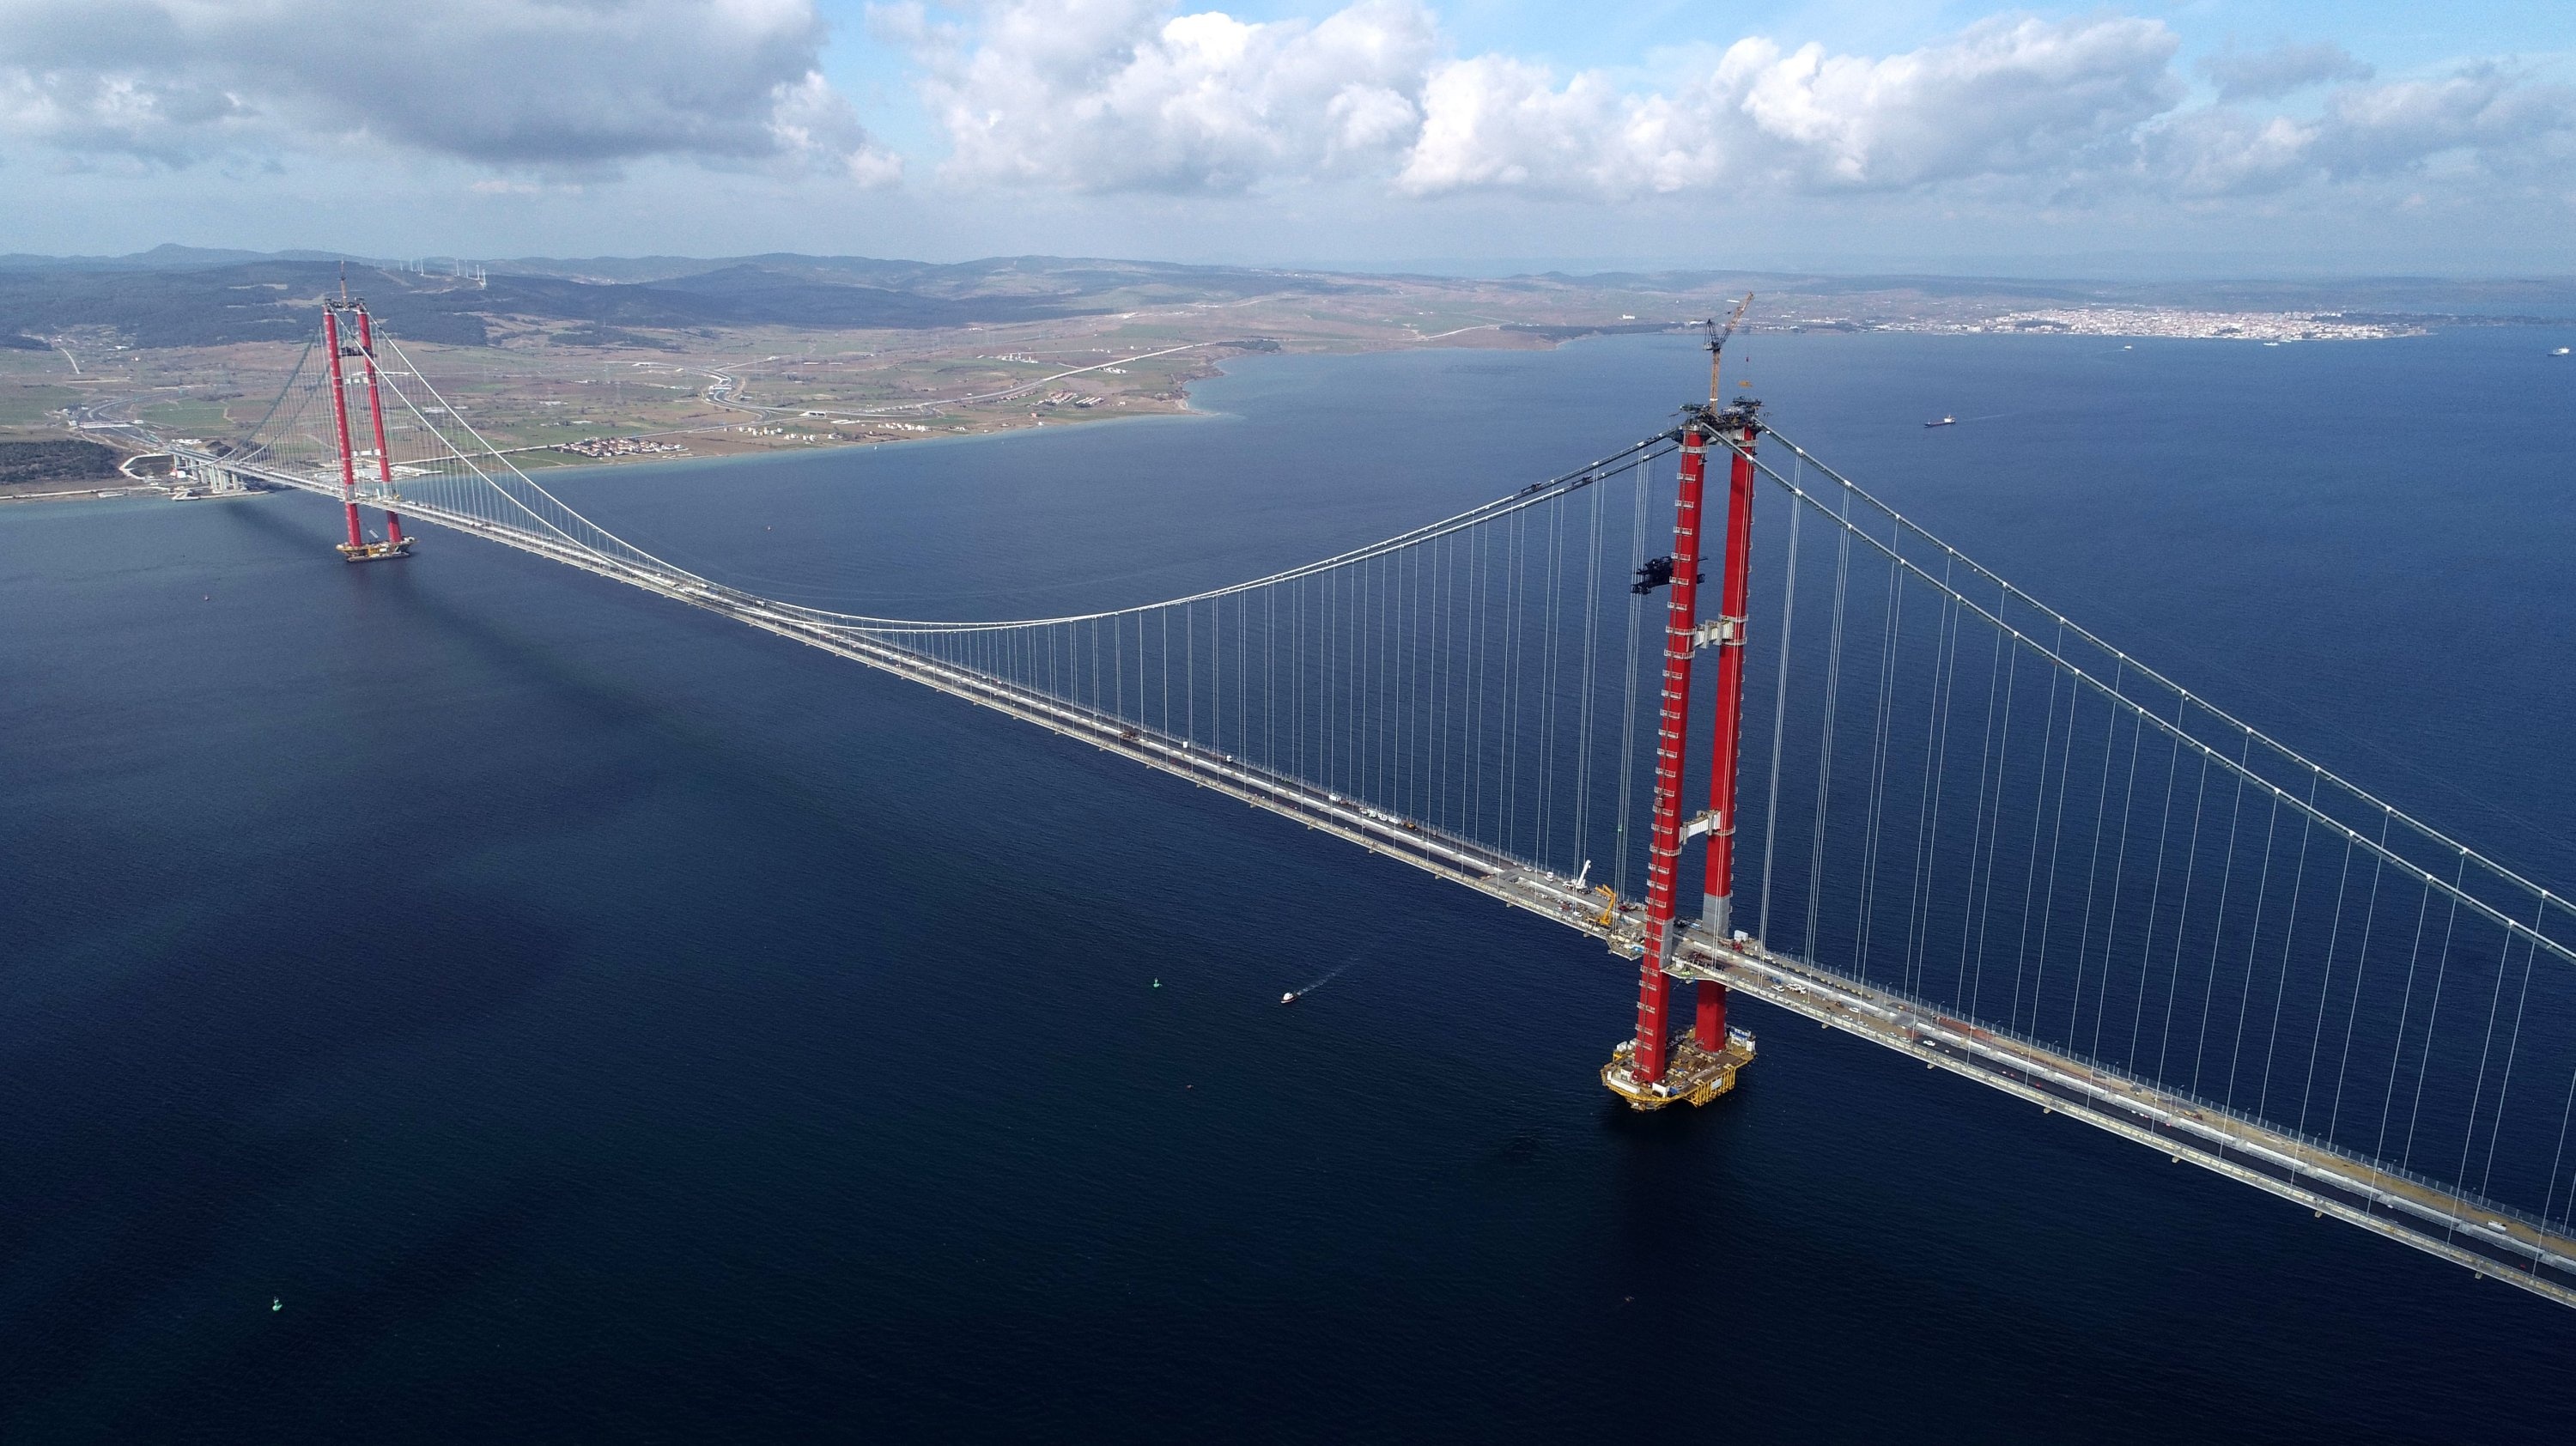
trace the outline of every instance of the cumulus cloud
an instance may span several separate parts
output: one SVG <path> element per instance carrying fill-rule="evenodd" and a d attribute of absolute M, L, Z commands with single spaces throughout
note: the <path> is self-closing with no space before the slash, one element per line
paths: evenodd
<path fill-rule="evenodd" d="M 1490 55 L 1444 63 L 1428 76 L 1423 91 L 1424 125 L 1397 178 L 1399 188 L 1417 194 L 1478 188 L 1613 191 L 1631 188 L 1640 172 L 1656 174 L 1673 189 L 1713 172 L 1715 157 L 1674 147 L 1669 101 L 1625 97 L 1598 74 L 1578 74 L 1560 89 L 1546 68 L 1510 58 Z"/>
<path fill-rule="evenodd" d="M 2201 59 L 2198 68 L 2214 82 L 2221 100 L 2277 99 L 2318 84 L 2341 81 L 2361 81 L 2373 78 L 2374 69 L 2356 59 L 2340 46 L 2332 43 L 2295 44 L 2286 42 L 2271 49 L 2252 53 L 2227 52 Z"/>
<path fill-rule="evenodd" d="M 2267 116 L 2224 105 L 2185 113 L 2149 131 L 2142 141 L 2142 168 L 2150 179 L 2185 195 L 2222 196 L 2274 192 L 2313 182 L 2351 182 L 2444 169 L 2455 181 L 2474 176 L 2508 184 L 2576 170 L 2576 88 L 2537 84 L 2493 65 L 2479 65 L 2440 79 L 2349 86 L 2336 90 L 2314 117 Z"/>
<path fill-rule="evenodd" d="M 1813 43 L 1790 53 L 1760 36 L 1735 42 L 1709 71 L 1672 94 L 1621 94 L 1597 73 L 1577 74 L 1561 88 L 1541 69 L 1493 56 L 1453 62 L 1434 70 L 1426 87 L 1424 128 L 1397 181 L 1412 194 L 1494 187 L 1618 197 L 1759 180 L 1807 190 L 1888 190 L 1952 181 L 2045 174 L 2063 170 L 2173 106 L 2180 94 L 2169 67 L 2178 42 L 2160 22 L 2103 16 L 2057 24 L 2028 18 L 1987 20 L 1938 45 L 1880 59 L 1830 54 Z"/>
<path fill-rule="evenodd" d="M 2068 20 L 2002 15 L 1905 54 L 1855 56 L 1753 36 L 1699 52 L 1698 70 L 1665 87 L 1634 87 L 1601 70 L 1561 76 L 1511 54 L 1443 55 L 1435 17 L 1417 0 L 1362 0 L 1319 21 L 1248 22 L 1217 10 L 1183 14 L 1168 0 L 981 0 L 942 23 L 908 0 L 871 12 L 880 35 L 912 49 L 924 68 L 923 96 L 953 148 L 944 173 L 957 182 L 1095 192 L 1231 193 L 1354 176 L 1420 198 L 1478 192 L 1615 201 L 1736 185 L 1775 195 L 1956 190 L 2080 203 L 2121 192 L 2220 198 L 2431 172 L 2456 180 L 2563 181 L 2576 167 L 2569 92 L 2493 66 L 2373 85 L 2371 71 L 2335 44 L 2290 44 L 2202 60 L 2221 101 L 2187 108 L 2175 34 L 2164 22 L 2103 11 Z M 2290 115 L 2261 103 L 2335 84 L 2317 108 Z"/>
<path fill-rule="evenodd" d="M 317 137 L 357 137 L 492 166 L 586 169 L 664 155 L 714 162 L 808 164 L 872 182 L 890 177 L 898 163 L 870 140 L 847 101 L 825 85 L 816 64 L 827 33 L 810 0 L 422 0 L 373 5 L 317 0 L 0 0 L 0 128 L 74 152 L 116 152 L 176 163 L 250 146 L 275 147 Z"/>
<path fill-rule="evenodd" d="M 929 70 L 923 94 L 953 146 L 946 173 L 969 182 L 1025 183 L 1087 191 L 1230 192 L 1282 177 L 1330 176 L 1384 162 L 1410 142 L 1419 124 L 1419 91 L 1436 39 L 1431 15 L 1412 0 L 1363 0 L 1320 21 L 1243 22 L 1219 11 L 1176 16 L 1158 0 L 1005 0 L 986 7 L 970 36 L 929 24 L 915 6 L 881 10 L 879 30 L 911 40 Z"/>
<path fill-rule="evenodd" d="M 1357 0 L 1318 18 L 1253 21 L 1161 0 L 958 0 L 956 9 L 900 0 L 870 10 L 877 35 L 914 55 L 923 101 L 950 146 L 942 174 L 963 185 L 1100 193 L 1237 194 L 1342 180 L 1422 199 L 1481 192 L 1615 201 L 1736 186 L 1765 194 L 1954 193 L 2081 202 L 2117 191 L 2217 199 L 2386 180 L 2524 186 L 2563 195 L 2576 171 L 2576 91 L 2493 65 L 2383 82 L 2333 44 L 2288 44 L 2200 61 L 2220 99 L 2186 107 L 2174 33 L 2164 22 L 2101 10 L 2071 20 L 2001 15 L 1899 55 L 1851 54 L 1754 35 L 1660 63 L 1664 83 L 1591 70 L 1564 76 L 1512 54 L 1459 55 L 1445 47 L 1429 0 Z M 828 28 L 806 0 L 0 0 L 0 139 L 35 140 L 70 156 L 129 155 L 174 164 L 353 139 L 476 164 L 509 179 L 579 180 L 661 156 L 886 184 L 903 170 L 819 69 Z"/>
<path fill-rule="evenodd" d="M 1178 15 L 1165 0 L 992 0 L 962 25 L 939 25 L 910 3 L 875 11 L 879 32 L 913 46 L 929 73 L 923 93 L 953 147 L 945 174 L 962 181 L 1101 191 L 1226 192 L 1326 176 L 1380 176 L 1411 196 L 1485 190 L 1619 198 L 1754 180 L 1813 190 L 1882 190 L 2063 169 L 2177 104 L 2182 90 L 2170 67 L 2178 42 L 2161 22 L 2107 15 L 2065 22 L 1998 17 L 1924 49 L 1877 59 L 1742 39 L 1670 93 L 1627 91 L 1599 71 L 1559 80 L 1544 68 L 1503 54 L 1440 59 L 1436 21 L 1416 0 L 1363 0 L 1320 21 L 1246 22 L 1217 11 Z"/>

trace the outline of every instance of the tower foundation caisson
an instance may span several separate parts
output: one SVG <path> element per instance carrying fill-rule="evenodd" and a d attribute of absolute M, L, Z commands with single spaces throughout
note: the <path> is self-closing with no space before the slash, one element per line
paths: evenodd
<path fill-rule="evenodd" d="M 1636 1110 L 1651 1111 L 1676 1103 L 1703 1105 L 1734 1089 L 1738 1071 L 1754 1059 L 1757 1045 L 1749 1031 L 1730 1029 L 1725 1047 L 1714 1052 L 1702 1047 L 1693 1033 L 1674 1040 L 1659 1075 L 1651 1081 L 1638 1078 L 1635 1040 L 1620 1043 L 1601 1072 L 1602 1083 Z"/>

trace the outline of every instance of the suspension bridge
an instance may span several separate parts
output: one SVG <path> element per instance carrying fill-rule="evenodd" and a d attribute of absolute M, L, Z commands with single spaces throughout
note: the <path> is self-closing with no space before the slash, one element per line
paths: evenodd
<path fill-rule="evenodd" d="M 1603 1084 L 1637 1110 L 1713 1102 L 1756 1062 L 1756 1039 L 1729 1016 L 1739 994 L 2465 1267 L 2576 1306 L 2576 911 L 2567 900 L 2316 764 L 1997 576 L 1718 391 L 1714 338 L 1708 400 L 1632 446 L 1451 516 L 1272 575 L 1142 605 L 1040 619 L 899 619 L 807 607 L 698 574 L 630 544 L 566 505 L 485 440 L 357 303 L 342 299 L 266 415 L 239 443 L 174 450 L 196 487 L 291 487 L 341 504 L 349 562 L 398 565 L 417 548 L 406 518 L 564 563 L 926 685 L 1279 815 L 1583 933 L 1638 966 L 1637 1028 L 1602 1067 Z M 1699 864 L 1695 913 L 1682 874 Z"/>

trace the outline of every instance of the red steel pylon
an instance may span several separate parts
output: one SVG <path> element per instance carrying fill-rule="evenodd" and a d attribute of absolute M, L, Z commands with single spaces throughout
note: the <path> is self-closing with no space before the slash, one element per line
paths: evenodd
<path fill-rule="evenodd" d="M 348 540 L 343 549 L 344 554 L 353 558 L 364 553 L 365 545 L 356 499 L 354 459 L 346 400 L 341 338 L 336 309 L 326 303 L 323 313 L 324 341 L 329 360 L 330 385 L 341 478 L 341 499 L 344 505 Z"/>
<path fill-rule="evenodd" d="M 408 555 L 409 543 L 402 533 L 399 515 L 388 509 L 388 532 L 385 542 L 370 545 L 363 535 L 355 483 L 355 453 L 347 407 L 344 356 L 359 356 L 364 363 L 379 478 L 387 496 L 392 492 L 392 474 L 373 348 L 371 319 L 362 302 L 350 302 L 344 297 L 339 303 L 325 302 L 323 309 L 324 344 L 329 356 L 329 377 L 348 541 L 338 549 L 348 562 L 361 562 Z M 357 333 L 354 346 L 345 345 L 341 313 L 354 315 Z"/>
<path fill-rule="evenodd" d="M 1671 588 L 1656 747 L 1645 923 L 1636 1034 L 1604 1070 L 1604 1081 L 1639 1108 L 1656 1108 L 1678 1096 L 1699 1104 L 1731 1088 L 1735 1069 L 1751 1058 L 1749 1036 L 1736 1048 L 1729 1046 L 1726 987 L 1712 978 L 1699 979 L 1696 1018 L 1684 1076 L 1665 1084 L 1673 1047 L 1668 1014 L 1672 976 L 1666 972 L 1678 945 L 1675 900 L 1679 848 L 1693 836 L 1709 836 L 1701 925 L 1720 945 L 1732 942 L 1733 853 L 1740 754 L 1754 477 L 1751 450 L 1758 429 L 1752 400 L 1720 409 L 1720 355 L 1746 307 L 1740 305 L 1722 330 L 1709 323 L 1710 395 L 1707 405 L 1690 407 L 1681 434 L 1673 553 L 1666 562 L 1642 569 L 1641 592 L 1668 578 Z M 1709 812 L 1684 825 L 1680 801 L 1688 730 L 1692 659 L 1699 647 L 1717 646 L 1719 670 Z M 1719 616 L 1703 626 L 1695 607 L 1708 450 L 1721 444 L 1731 451 L 1726 542 Z"/>
<path fill-rule="evenodd" d="M 1718 681 L 1710 783 L 1710 821 L 1701 925 L 1722 945 L 1733 938 L 1732 898 L 1750 578 L 1754 482 L 1752 451 L 1758 431 L 1750 402 L 1710 419 L 1722 433 L 1733 433 L 1734 448 L 1730 467 L 1726 547 L 1717 633 Z M 1714 1051 L 1726 1045 L 1726 985 L 1705 978 L 1698 983 L 1695 1037 L 1703 1048 Z"/>
<path fill-rule="evenodd" d="M 359 330 L 359 349 L 365 364 L 368 396 L 380 482 L 387 497 L 393 496 L 393 477 L 379 389 L 378 370 L 373 341 L 371 317 L 362 300 L 355 307 Z M 386 513 L 388 544 L 399 550 L 405 543 L 399 513 L 389 508 Z"/>
<path fill-rule="evenodd" d="M 1647 915 L 1636 1033 L 1629 1073 L 1639 1084 L 1653 1084 L 1663 1077 L 1668 1039 L 1667 1009 L 1671 978 L 1662 971 L 1674 942 L 1675 887 L 1680 843 L 1682 778 L 1696 618 L 1700 520 L 1708 434 L 1697 420 L 1682 433 L 1662 689 L 1656 743 L 1652 822 L 1648 866 Z"/>

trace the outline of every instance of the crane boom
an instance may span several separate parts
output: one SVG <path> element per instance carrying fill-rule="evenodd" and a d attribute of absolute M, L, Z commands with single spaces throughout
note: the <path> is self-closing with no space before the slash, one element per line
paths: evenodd
<path fill-rule="evenodd" d="M 1708 339 L 1707 343 L 1711 358 L 1709 390 L 1709 402 L 1712 408 L 1722 405 L 1720 378 L 1720 360 L 1723 346 L 1740 323 L 1755 295 L 1749 290 L 1747 294 L 1736 306 L 1721 328 L 1713 317 L 1704 322 Z"/>

